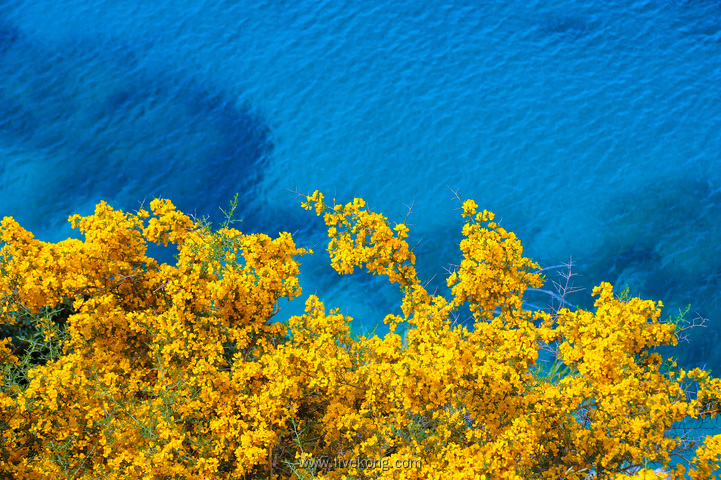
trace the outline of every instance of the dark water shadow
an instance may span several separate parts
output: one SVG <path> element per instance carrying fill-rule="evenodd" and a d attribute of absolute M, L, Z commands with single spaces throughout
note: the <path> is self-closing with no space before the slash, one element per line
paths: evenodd
<path fill-rule="evenodd" d="M 540 29 L 547 34 L 556 37 L 570 39 L 577 39 L 590 34 L 593 30 L 593 26 L 590 20 L 584 16 L 564 15 L 550 16 L 543 20 L 540 25 Z"/>
<path fill-rule="evenodd" d="M 154 197 L 170 198 L 181 210 L 220 221 L 223 217 L 218 207 L 226 207 L 237 191 L 240 195 L 238 216 L 243 217 L 274 148 L 271 131 L 260 112 L 238 93 L 221 86 L 211 85 L 179 67 L 153 65 L 142 50 L 94 39 L 70 42 L 65 45 L 48 45 L 27 36 L 19 28 L 0 23 L 0 145 L 6 157 L 0 175 L 0 213 L 14 216 L 29 229 L 45 231 L 50 240 L 59 228 L 66 237 L 65 221 L 70 213 L 90 214 L 97 201 L 106 200 L 117 209 L 134 210 Z"/>
<path fill-rule="evenodd" d="M 664 302 L 663 318 L 671 318 L 690 304 L 689 321 L 699 316 L 708 319 L 706 328 L 692 329 L 690 337 L 691 343 L 681 345 L 667 353 L 678 355 L 685 364 L 696 366 L 708 365 L 715 370 L 721 367 L 721 353 L 717 343 L 721 330 L 721 301 L 717 295 L 721 284 L 721 244 L 717 241 L 721 233 L 721 188 L 707 178 L 673 178 L 640 186 L 634 191 L 613 199 L 603 210 L 607 213 L 603 231 L 607 232 L 603 246 L 584 259 L 583 272 L 593 286 L 602 281 L 610 281 L 619 292 L 628 284 L 632 295 Z"/>

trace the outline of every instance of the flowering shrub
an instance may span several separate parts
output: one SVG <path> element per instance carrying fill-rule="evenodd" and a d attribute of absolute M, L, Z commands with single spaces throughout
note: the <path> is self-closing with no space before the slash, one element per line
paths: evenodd
<path fill-rule="evenodd" d="M 320 192 L 306 197 L 303 207 L 323 216 L 328 229 L 331 264 L 339 273 L 350 274 L 357 267 L 385 276 L 405 293 L 400 313 L 386 316 L 390 332 L 382 338 L 352 336 L 348 319 L 311 295 L 303 315 L 274 323 L 279 299 L 299 297 L 299 257 L 311 252 L 296 246 L 290 235 L 244 234 L 230 226 L 230 219 L 216 230 L 177 211 L 169 200 L 154 200 L 149 211 L 127 214 L 100 203 L 93 216 L 69 218 L 86 240 L 69 239 L 55 244 L 38 241 L 9 217 L 1 221 L 0 296 L 3 330 L 12 337 L 0 341 L 0 478 L 47 479 L 144 478 L 215 479 L 292 478 L 470 479 L 711 478 L 719 466 L 721 435 L 695 439 L 675 434 L 680 421 L 716 417 L 721 402 L 721 383 L 701 369 L 686 371 L 652 351 L 656 346 L 675 345 L 681 326 L 659 320 L 661 303 L 614 295 L 608 283 L 595 288 L 595 311 L 529 311 L 523 308 L 524 291 L 544 284 L 537 265 L 522 255 L 521 243 L 470 200 L 463 203 L 463 260 L 447 280 L 452 298 L 428 293 L 417 277 L 405 222 L 392 227 L 384 216 L 369 211 L 359 198 L 346 205 L 327 205 Z M 146 255 L 147 242 L 178 246 L 177 265 L 160 264 Z M 452 318 L 465 305 L 473 315 L 473 328 L 455 324 Z M 649 465 L 668 465 L 674 454 L 684 460 L 667 474 Z M 544 351 L 555 363 L 547 368 L 538 356 Z"/>

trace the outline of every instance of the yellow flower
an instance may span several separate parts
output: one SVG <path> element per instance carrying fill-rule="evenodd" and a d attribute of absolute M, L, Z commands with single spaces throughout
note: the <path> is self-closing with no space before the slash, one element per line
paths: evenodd
<path fill-rule="evenodd" d="M 475 201 L 469 199 L 464 202 L 462 207 L 463 211 L 462 215 L 463 217 L 467 217 L 475 215 L 477 210 L 478 206 Z"/>
<path fill-rule="evenodd" d="M 586 478 L 593 468 L 603 467 L 608 478 L 627 478 L 628 464 L 669 463 L 672 453 L 697 449 L 688 471 L 697 478 L 710 478 L 719 461 L 720 435 L 694 441 L 675 436 L 672 426 L 686 419 L 716 415 L 721 401 L 721 381 L 702 369 L 684 371 L 651 350 L 676 343 L 675 325 L 659 321 L 661 303 L 614 296 L 611 284 L 603 283 L 592 292 L 598 297 L 593 310 L 527 311 L 523 296 L 528 287 L 543 288 L 537 264 L 524 256 L 520 240 L 493 221 L 494 215 L 469 200 L 463 203 L 462 259 L 446 280 L 451 296 L 428 293 L 416 272 L 406 224 L 391 225 L 385 216 L 368 210 L 362 198 L 328 207 L 317 190 L 301 206 L 323 216 L 328 229 L 331 264 L 340 274 L 363 268 L 400 286 L 402 311 L 385 316 L 391 332 L 382 338 L 351 335 L 351 320 L 310 295 L 304 313 L 281 323 L 274 320 L 280 300 L 301 295 L 298 257 L 310 252 L 296 246 L 289 233 L 272 237 L 195 224 L 167 200 L 153 200 L 150 213 L 127 214 L 100 203 L 91 217 L 69 217 L 86 239 L 42 243 L 8 217 L 0 224 L 0 291 L 6 325 L 20 319 L 43 335 L 36 336 L 55 356 L 35 364 L 13 356 L 10 339 L 0 340 L 0 355 L 6 372 L 0 390 L 0 454 L 4 471 L 14 478 L 237 478 L 267 474 L 271 464 L 278 478 L 306 475 L 341 479 L 358 472 L 380 478 L 466 478 L 495 479 Z M 177 244 L 177 265 L 162 265 L 145 256 L 147 242 Z M 473 315 L 473 326 L 457 321 L 466 303 Z M 51 319 L 60 308 L 67 325 L 63 331 Z M 323 470 L 316 461 L 338 459 L 332 469 Z M 7 372 L 24 376 L 21 389 Z M 546 366 L 541 352 L 552 355 L 553 367 Z M 682 479 L 685 466 L 670 473 Z M 695 398 L 685 396 L 693 382 Z"/>

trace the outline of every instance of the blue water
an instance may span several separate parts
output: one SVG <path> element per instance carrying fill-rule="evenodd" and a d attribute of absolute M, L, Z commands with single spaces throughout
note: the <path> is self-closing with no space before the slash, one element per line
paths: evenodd
<path fill-rule="evenodd" d="M 155 196 L 169 197 L 184 210 L 217 219 L 236 191 L 241 195 L 244 232 L 297 232 L 298 242 L 308 246 L 323 241 L 322 220 L 302 210 L 293 191 L 308 192 L 319 189 L 343 202 L 359 197 L 399 222 L 413 203 L 411 241 L 415 243 L 421 277 L 443 291 L 444 267 L 458 262 L 461 220 L 453 190 L 492 211 L 523 240 L 527 254 L 546 267 L 574 259 L 577 285 L 587 289 L 571 297 L 572 303 L 589 306 L 591 288 L 604 280 L 665 304 L 665 317 L 691 303 L 690 315 L 708 318 L 708 328 L 691 331 L 691 343 L 677 350 L 687 365 L 721 367 L 721 295 L 721 25 L 721 3 L 714 1 L 423 1 L 179 1 L 164 7 L 152 2 L 65 0 L 0 3 L 0 147 L 2 151 L 0 215 L 11 215 L 43 240 L 56 241 L 73 234 L 65 221 L 70 213 L 90 214 L 99 199 L 132 211 Z M 387 313 L 398 310 L 401 294 L 366 274 L 340 278 L 331 270 L 321 242 L 314 256 L 302 262 L 303 289 L 353 317 L 357 331 L 372 329 Z M 302 311 L 302 300 L 283 305 L 282 317 Z"/>

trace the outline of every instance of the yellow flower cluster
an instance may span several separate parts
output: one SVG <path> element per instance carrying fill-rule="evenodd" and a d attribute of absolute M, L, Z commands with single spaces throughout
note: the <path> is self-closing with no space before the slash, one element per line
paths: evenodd
<path fill-rule="evenodd" d="M 16 333 L 12 339 L 0 339 L 0 478 L 52 479 L 261 479 L 546 479 L 713 478 L 719 467 L 721 435 L 696 438 L 675 434 L 680 421 L 717 417 L 721 403 L 721 382 L 702 370 L 685 371 L 653 351 L 657 347 L 677 343 L 677 325 L 660 320 L 660 303 L 614 296 L 608 283 L 594 289 L 596 311 L 531 312 L 523 308 L 523 293 L 544 283 L 536 264 L 524 257 L 520 241 L 470 200 L 463 203 L 463 260 L 447 280 L 452 298 L 428 293 L 417 277 L 406 224 L 391 225 L 384 216 L 368 211 L 363 200 L 329 206 L 317 191 L 305 199 L 302 206 L 323 216 L 328 229 L 331 264 L 340 274 L 352 273 L 356 267 L 385 276 L 405 293 L 400 314 L 389 314 L 390 333 L 381 338 L 352 336 L 349 319 L 310 295 L 304 313 L 282 323 L 272 321 L 280 299 L 300 296 L 298 257 L 311 252 L 297 247 L 290 235 L 245 234 L 226 225 L 216 230 L 177 211 L 169 200 L 153 200 L 150 212 L 124 213 L 101 203 L 92 216 L 69 218 L 86 238 L 52 244 L 39 241 L 8 217 L 0 227 L 0 299 L 3 327 Z M 161 264 L 146 256 L 147 242 L 178 245 L 177 265 Z M 454 323 L 452 318 L 465 305 L 475 320 L 471 328 Z M 543 350 L 552 353 L 555 365 L 548 369 L 538 355 Z"/>

